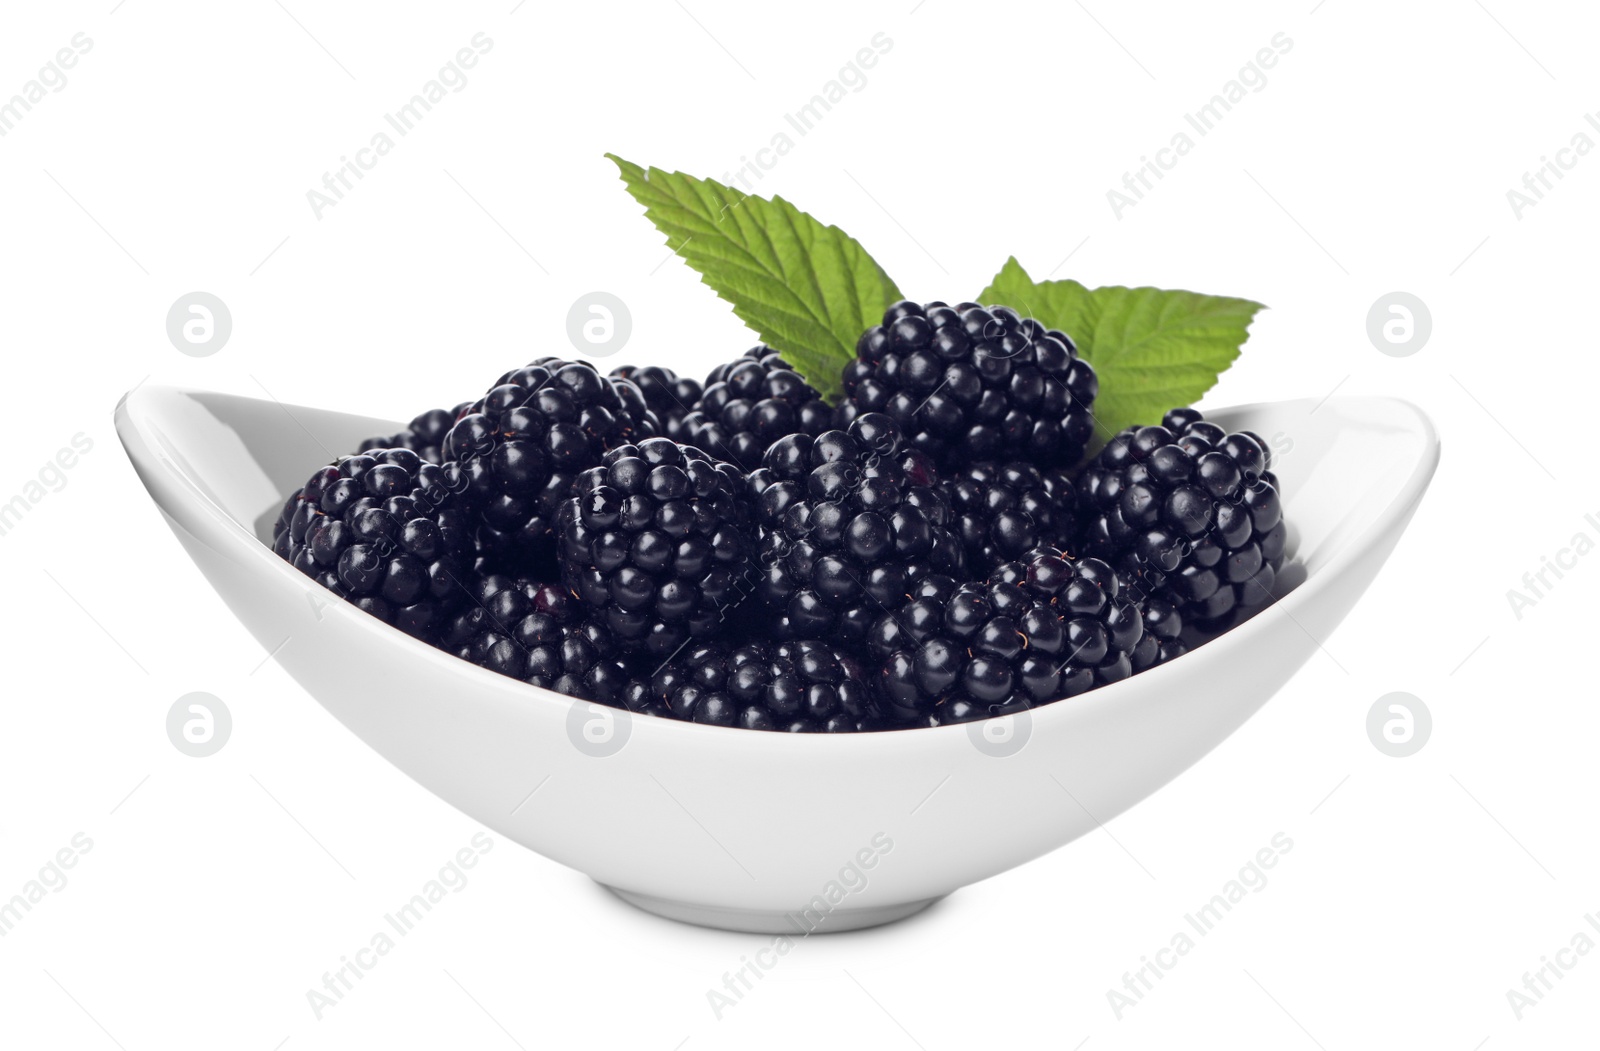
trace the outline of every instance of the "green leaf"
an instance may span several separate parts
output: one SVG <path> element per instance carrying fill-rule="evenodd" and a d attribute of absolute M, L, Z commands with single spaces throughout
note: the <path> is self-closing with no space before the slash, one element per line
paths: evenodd
<path fill-rule="evenodd" d="M 1098 374 L 1100 390 L 1094 408 L 1098 432 L 1106 439 L 1126 426 L 1159 423 L 1166 409 L 1193 404 L 1237 358 L 1251 322 L 1264 305 L 1240 298 L 1205 295 L 1187 291 L 1112 286 L 1090 289 L 1073 280 L 1033 281 L 1013 256 L 979 297 L 984 304 L 1004 304 L 1068 334 Z"/>
<path fill-rule="evenodd" d="M 902 297 L 894 283 L 858 242 L 834 226 L 825 225 L 781 198 L 763 199 L 705 179 L 640 166 L 607 153 L 620 170 L 622 180 L 676 254 L 680 255 L 761 339 L 784 356 L 826 399 L 833 400 L 840 392 L 841 369 L 854 358 L 855 345 L 862 332 L 879 321 L 888 306 Z"/>

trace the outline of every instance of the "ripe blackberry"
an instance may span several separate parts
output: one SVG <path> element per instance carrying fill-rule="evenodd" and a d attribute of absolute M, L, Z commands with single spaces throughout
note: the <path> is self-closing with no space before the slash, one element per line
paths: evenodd
<path fill-rule="evenodd" d="M 869 329 L 858 340 L 855 359 L 842 373 L 845 398 L 835 422 L 841 424 L 864 412 L 885 412 L 901 427 L 910 445 L 927 452 L 945 467 L 986 460 L 1022 459 L 1042 467 L 1076 465 L 1093 430 L 1091 411 L 1099 386 L 1093 367 L 1079 357 L 1071 338 L 1007 307 L 963 303 L 953 308 L 939 301 L 923 305 L 902 301 L 887 309 L 882 324 Z"/>
<path fill-rule="evenodd" d="M 314 473 L 305 485 L 290 496 L 274 528 L 273 550 L 319 583 L 373 615 L 417 637 L 433 641 L 445 616 L 464 598 L 461 582 L 469 576 L 473 552 L 468 516 L 448 483 L 448 472 L 407 449 L 387 449 L 348 456 Z"/>
<path fill-rule="evenodd" d="M 1070 693 L 1124 679 L 1134 671 L 1150 666 L 1148 647 L 1139 651 L 1147 633 L 1154 631 L 1159 642 L 1176 638 L 1183 621 L 1167 606 L 1156 605 L 1153 612 L 1142 601 L 1142 594 L 1128 587 L 1125 576 L 1101 559 L 1076 558 L 1058 549 L 1042 546 L 1019 559 L 996 568 L 991 580 L 1017 585 L 1047 604 L 1069 622 L 1075 638 L 1088 642 L 1073 658 L 1083 684 L 1068 682 Z M 1091 627 L 1097 622 L 1108 644 L 1103 657 L 1099 656 L 1099 635 Z"/>
<path fill-rule="evenodd" d="M 489 669 L 566 695 L 616 706 L 621 704 L 629 675 L 608 629 L 585 616 L 580 603 L 561 586 L 493 573 L 473 583 L 468 606 L 449 620 L 438 641 L 441 647 L 462 658 Z"/>
<path fill-rule="evenodd" d="M 847 431 L 831 430 L 814 437 L 799 433 L 782 438 L 766 451 L 762 467 L 750 475 L 748 483 L 760 527 L 758 596 L 779 617 L 776 630 L 780 638 L 837 638 L 858 642 L 879 614 L 903 605 L 916 578 L 929 572 L 959 574 L 965 570 L 961 545 L 950 529 L 950 511 L 925 456 L 904 453 L 899 429 L 884 414 L 870 413 L 853 420 Z"/>
<path fill-rule="evenodd" d="M 1230 434 L 1192 409 L 1173 409 L 1161 425 L 1127 429 L 1114 437 L 1079 477 L 1080 499 L 1089 517 L 1084 540 L 1088 552 L 1114 563 L 1148 593 L 1164 595 L 1176 603 L 1183 622 L 1207 634 L 1225 629 L 1268 600 L 1284 557 L 1285 528 L 1277 478 L 1270 470 L 1270 452 L 1261 437 L 1245 432 Z"/>
<path fill-rule="evenodd" d="M 404 431 L 388 436 L 377 436 L 366 439 L 358 447 L 362 453 L 389 448 L 405 448 L 414 451 L 425 462 L 439 464 L 444 462 L 443 445 L 445 437 L 460 415 L 469 407 L 471 403 L 463 403 L 452 409 L 433 409 L 416 416 Z"/>
<path fill-rule="evenodd" d="M 752 547 L 745 533 L 747 518 L 737 469 L 711 459 L 699 450 L 661 437 L 610 449 L 600 464 L 579 475 L 572 497 L 561 506 L 558 527 L 562 578 L 629 652 L 645 651 L 665 658 L 691 638 L 703 638 L 716 632 L 724 612 L 743 598 Z"/>
<path fill-rule="evenodd" d="M 687 441 L 682 432 L 681 423 L 702 396 L 703 388 L 699 381 L 686 377 L 680 377 L 672 370 L 657 366 L 636 367 L 632 366 L 620 366 L 609 373 L 611 378 L 631 381 L 639 388 L 649 409 L 655 413 L 664 435 L 682 441 Z"/>
<path fill-rule="evenodd" d="M 703 395 L 681 423 L 682 440 L 749 471 L 758 467 L 766 450 L 779 439 L 793 433 L 816 436 L 831 427 L 833 411 L 786 361 L 764 345 L 758 345 L 736 360 L 717 367 L 708 375 Z"/>
<path fill-rule="evenodd" d="M 748 729 L 799 732 L 853 732 L 876 728 L 871 686 L 859 662 L 844 651 L 814 639 L 773 643 L 753 643 L 731 648 L 716 642 L 694 645 L 647 677 L 636 680 L 629 688 L 630 706 L 695 722 Z"/>
<path fill-rule="evenodd" d="M 942 481 L 941 488 L 951 503 L 956 532 L 965 547 L 968 570 L 977 576 L 1042 546 L 1075 549 L 1076 493 L 1072 480 L 1056 467 L 1041 470 L 1025 462 L 1000 463 L 988 461 L 977 463 Z"/>
<path fill-rule="evenodd" d="M 929 726 L 1004 715 L 1074 695 L 1132 674 L 1130 656 L 1144 630 L 1137 609 L 1115 600 L 1116 577 L 1108 565 L 1076 566 L 1056 557 L 1048 567 L 1040 555 L 1044 578 L 1036 581 L 1032 564 L 1010 563 L 1016 574 L 1005 571 L 989 582 L 959 584 L 947 577 L 931 576 L 919 584 L 910 604 L 882 617 L 874 625 L 868 644 L 880 661 L 880 691 L 899 719 Z"/>
<path fill-rule="evenodd" d="M 656 434 L 659 423 L 636 386 L 628 380 L 602 377 L 591 365 L 546 358 L 507 374 L 481 399 L 468 407 L 448 433 L 443 449 L 453 482 L 462 492 L 477 518 L 479 551 L 500 565 L 546 575 L 553 573 L 555 511 L 570 496 L 577 473 L 597 465 L 604 451 Z"/>

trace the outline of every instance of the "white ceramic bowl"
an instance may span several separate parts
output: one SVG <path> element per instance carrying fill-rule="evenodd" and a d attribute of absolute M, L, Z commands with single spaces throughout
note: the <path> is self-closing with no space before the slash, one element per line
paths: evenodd
<path fill-rule="evenodd" d="M 143 386 L 123 398 L 115 422 L 134 467 L 190 555 L 247 628 L 276 658 L 313 697 L 380 754 L 425 787 L 498 833 L 592 877 L 640 908 L 672 918 L 737 930 L 796 933 L 860 928 L 908 916 L 951 891 L 1042 855 L 1099 826 L 1168 782 L 1239 728 L 1310 657 L 1368 587 L 1417 507 L 1439 460 L 1439 440 L 1427 416 L 1409 403 L 1386 398 L 1337 398 L 1244 406 L 1212 414 L 1225 427 L 1253 429 L 1272 443 L 1290 524 L 1290 558 L 1276 603 L 1223 637 L 1132 679 L 1015 717 L 964 726 L 836 736 L 760 733 L 636 716 L 580 702 L 489 672 L 406 636 L 332 596 L 274 555 L 266 544 L 283 499 L 317 467 L 368 435 L 398 431 L 397 423 L 202 391 Z"/>

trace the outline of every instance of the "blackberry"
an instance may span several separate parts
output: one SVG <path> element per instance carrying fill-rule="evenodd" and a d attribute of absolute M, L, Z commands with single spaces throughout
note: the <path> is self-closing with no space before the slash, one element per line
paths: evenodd
<path fill-rule="evenodd" d="M 600 465 L 583 472 L 575 483 L 575 495 L 561 506 L 558 529 L 562 578 L 629 652 L 647 651 L 663 658 L 690 640 L 714 634 L 725 611 L 743 598 L 751 552 L 740 480 L 735 469 L 667 438 L 652 438 L 635 445 L 620 445 L 605 454 Z"/>
<path fill-rule="evenodd" d="M 910 445 L 931 454 L 943 468 L 977 461 L 1021 459 L 1042 467 L 1076 465 L 1093 430 L 1092 410 L 1099 382 L 1069 337 L 1007 307 L 962 303 L 953 308 L 939 301 L 923 305 L 902 301 L 888 308 L 881 325 L 868 329 L 858 340 L 855 359 L 842 373 L 845 398 L 835 422 L 842 424 L 864 412 L 885 412 L 903 429 Z"/>
<path fill-rule="evenodd" d="M 630 381 L 638 387 L 649 409 L 655 413 L 664 435 L 682 441 L 686 440 L 682 431 L 682 422 L 702 396 L 703 388 L 699 382 L 687 377 L 680 377 L 672 370 L 657 366 L 638 367 L 622 366 L 611 371 L 610 378 Z"/>
<path fill-rule="evenodd" d="M 904 452 L 898 427 L 883 414 L 868 413 L 852 421 L 847 431 L 829 430 L 817 436 L 795 434 L 780 439 L 766 452 L 762 467 L 749 476 L 748 484 L 760 529 L 758 596 L 779 617 L 775 629 L 780 638 L 840 638 L 859 642 L 877 616 L 906 602 L 913 580 L 929 572 L 959 574 L 964 571 L 963 552 L 950 526 L 950 510 L 926 456 Z"/>
<path fill-rule="evenodd" d="M 448 472 L 407 449 L 384 449 L 348 456 L 318 471 L 288 499 L 274 529 L 273 550 L 322 585 L 371 614 L 419 638 L 433 642 L 445 616 L 463 599 L 462 581 L 470 576 L 472 546 L 468 516 L 449 484 Z"/>
<path fill-rule="evenodd" d="M 587 617 L 579 602 L 568 591 L 556 585 L 492 573 L 473 583 L 467 608 L 450 619 L 441 634 L 439 645 L 457 656 L 494 671 L 573 697 L 620 706 L 629 675 L 608 629 Z"/>
<path fill-rule="evenodd" d="M 641 710 L 712 725 L 794 732 L 852 732 L 873 729 L 877 723 L 870 683 L 860 663 L 846 652 L 814 639 L 773 643 L 753 643 L 731 648 L 719 643 L 696 644 L 648 676 L 629 685 L 630 707 L 638 704 Z"/>
<path fill-rule="evenodd" d="M 553 575 L 555 510 L 570 496 L 578 473 L 599 464 L 604 451 L 656 434 L 659 422 L 646 405 L 641 390 L 628 380 L 603 377 L 591 365 L 545 358 L 507 374 L 481 399 L 468 407 L 448 433 L 443 448 L 449 470 L 476 517 L 478 551 L 502 566 L 548 577 Z"/>
<path fill-rule="evenodd" d="M 703 395 L 681 423 L 681 439 L 749 472 L 759 466 L 766 450 L 779 439 L 795 432 L 815 436 L 832 427 L 833 410 L 790 364 L 764 345 L 758 345 L 736 360 L 717 367 L 708 375 Z"/>
<path fill-rule="evenodd" d="M 1177 637 L 1183 622 L 1169 606 L 1143 604 L 1142 593 L 1128 587 L 1125 576 L 1104 561 L 1093 557 L 1076 558 L 1058 549 L 1042 547 L 996 569 L 991 580 L 1017 585 L 1058 612 L 1068 623 L 1074 638 L 1073 666 L 1068 671 L 1068 696 L 1088 688 L 1118 681 L 1154 663 L 1145 639 L 1147 632 L 1154 631 L 1158 644 Z M 1102 634 L 1107 643 L 1103 655 L 1099 644 Z"/>
<path fill-rule="evenodd" d="M 1042 546 L 1075 549 L 1076 493 L 1072 480 L 1060 469 L 1048 468 L 1043 471 L 1025 462 L 999 463 L 990 461 L 977 463 L 942 481 L 940 486 L 951 504 L 956 532 L 964 545 L 969 571 L 977 576 Z"/>
<path fill-rule="evenodd" d="M 948 577 L 932 576 L 919 583 L 911 603 L 875 622 L 868 644 L 880 661 L 880 689 L 898 719 L 923 725 L 939 725 L 1008 714 L 1077 694 L 1132 674 L 1130 655 L 1144 631 L 1137 609 L 1115 599 L 1116 578 L 1109 565 L 1077 566 L 1056 558 L 1047 571 L 1059 571 L 1059 576 L 1036 581 L 1030 567 L 1014 562 L 1017 579 L 1005 572 L 988 582 L 958 584 Z"/>
<path fill-rule="evenodd" d="M 463 403 L 452 409 L 432 409 L 416 416 L 405 430 L 393 435 L 370 437 L 360 444 L 359 451 L 364 453 L 388 448 L 405 448 L 414 451 L 425 462 L 439 464 L 444 462 L 443 445 L 445 437 L 460 415 L 469 407 L 471 403 Z"/>
<path fill-rule="evenodd" d="M 1144 590 L 1173 600 L 1184 623 L 1208 634 L 1223 630 L 1271 599 L 1277 571 L 1282 567 L 1286 532 L 1277 478 L 1270 470 L 1270 452 L 1262 438 L 1246 431 L 1230 434 L 1192 409 L 1173 409 L 1159 426 L 1128 428 L 1113 438 L 1079 477 L 1080 497 L 1088 517 L 1084 540 L 1088 552 L 1114 563 Z"/>

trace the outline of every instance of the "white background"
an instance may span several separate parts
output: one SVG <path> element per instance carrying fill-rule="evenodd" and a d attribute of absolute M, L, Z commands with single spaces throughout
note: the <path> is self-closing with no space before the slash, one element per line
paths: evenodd
<path fill-rule="evenodd" d="M 69 877 L 0 941 L 6 1046 L 119 1047 L 753 1047 L 1171 1046 L 1516 1048 L 1590 1046 L 1600 999 L 1600 951 L 1585 957 L 1519 1022 L 1505 996 L 1600 910 L 1593 768 L 1600 728 L 1591 673 L 1600 557 L 1583 559 L 1518 619 L 1506 595 L 1600 513 L 1594 476 L 1594 253 L 1600 160 L 1588 155 L 1519 218 L 1506 193 L 1582 130 L 1600 101 L 1593 11 L 1574 4 L 1463 0 L 1197 4 L 879 2 L 781 5 L 692 0 L 623 4 L 194 2 L 8 4 L 0 34 L 0 98 L 16 91 L 80 31 L 94 46 L 0 142 L 0 346 L 4 362 L 0 503 L 18 493 L 80 431 L 94 447 L 0 543 L 6 664 L 0 794 L 0 898 L 14 894 L 79 831 L 94 842 Z M 635 330 L 623 358 L 701 373 L 754 341 L 645 222 L 602 153 L 713 177 L 734 170 L 880 31 L 893 49 L 758 185 L 850 230 L 915 299 L 970 297 L 1012 253 L 1036 275 L 1236 294 L 1268 303 L 1241 358 L 1205 403 L 1392 392 L 1425 406 L 1445 436 L 1444 464 L 1405 541 L 1357 610 L 1283 693 L 1211 757 L 1101 832 L 885 930 L 808 940 L 719 1021 L 705 993 L 767 939 L 682 927 L 626 908 L 578 874 L 499 839 L 470 880 L 319 1022 L 305 996 L 479 829 L 375 756 L 287 679 L 206 588 L 145 497 L 110 428 L 115 399 L 146 377 L 398 418 L 475 395 L 503 370 L 568 347 L 564 316 L 577 295 L 606 289 L 630 304 Z M 1294 842 L 1269 879 L 1119 1021 L 1105 996 L 1280 831 Z M 319 220 L 305 196 L 479 31 L 494 42 L 468 80 Z M 1117 217 L 1105 196 L 1281 31 L 1293 48 L 1143 201 Z M 195 689 L 226 700 L 234 736 L 213 758 L 184 757 L 166 739 L 167 708 Z M 234 334 L 214 357 L 181 356 L 164 332 L 169 305 L 199 288 L 231 307 Z M 1390 759 L 1367 740 L 1367 709 L 1397 689 L 1427 702 L 1435 732 L 1415 757 Z M 1413 357 L 1381 355 L 1365 334 L 1369 306 L 1396 289 L 1427 302 L 1433 336 Z"/>

